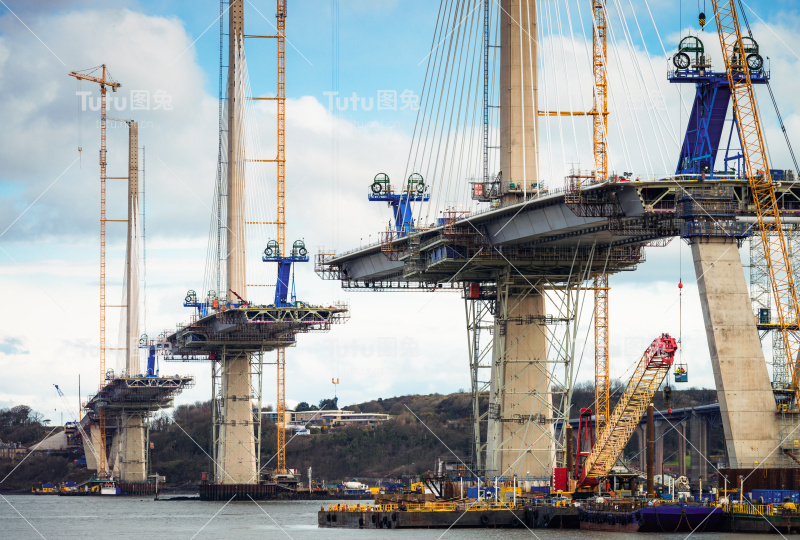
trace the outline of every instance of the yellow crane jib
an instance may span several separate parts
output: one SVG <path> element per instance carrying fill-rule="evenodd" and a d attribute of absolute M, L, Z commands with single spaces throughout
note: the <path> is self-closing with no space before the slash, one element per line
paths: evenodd
<path fill-rule="evenodd" d="M 670 371 L 677 348 L 677 341 L 666 333 L 654 340 L 644 353 L 621 397 L 604 428 L 600 431 L 590 454 L 585 461 L 580 480 L 580 485 L 592 484 L 595 479 L 606 476 L 618 459 L 640 421 L 659 386 Z"/>

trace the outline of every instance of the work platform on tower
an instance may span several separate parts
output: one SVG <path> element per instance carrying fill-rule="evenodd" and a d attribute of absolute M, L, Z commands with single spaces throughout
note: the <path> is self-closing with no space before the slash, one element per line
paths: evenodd
<path fill-rule="evenodd" d="M 164 355 L 169 359 L 189 360 L 201 356 L 213 360 L 216 353 L 223 349 L 243 351 L 269 351 L 294 345 L 296 341 L 296 334 L 307 332 L 323 332 L 329 330 L 330 325 L 347 320 L 347 306 L 343 304 L 335 304 L 328 306 L 314 306 L 299 302 L 293 306 L 270 306 L 234 305 L 206 315 L 177 329 L 174 333 L 167 335 L 164 342 Z"/>
<path fill-rule="evenodd" d="M 87 404 L 87 408 L 95 409 L 95 404 L 104 407 L 109 411 L 118 410 L 126 410 L 155 411 L 172 406 L 172 402 L 175 396 L 183 390 L 195 386 L 193 377 L 177 375 L 173 376 L 124 376 L 112 377 L 107 382 L 91 399 Z"/>

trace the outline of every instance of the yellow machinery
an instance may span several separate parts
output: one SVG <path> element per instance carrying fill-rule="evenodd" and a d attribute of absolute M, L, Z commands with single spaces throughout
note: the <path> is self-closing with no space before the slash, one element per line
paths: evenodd
<path fill-rule="evenodd" d="M 593 109 L 587 112 L 549 111 L 538 111 L 541 116 L 592 116 L 593 152 L 595 167 L 592 182 L 604 182 L 608 175 L 607 137 L 608 99 L 607 66 L 607 23 L 605 0 L 591 0 L 593 19 L 593 47 L 592 68 L 594 80 L 593 93 Z M 608 273 L 595 275 L 594 282 L 595 317 L 594 322 L 595 351 L 595 439 L 608 421 L 609 413 L 609 329 L 608 310 L 609 294 Z M 581 185 L 578 185 L 578 200 Z"/>
<path fill-rule="evenodd" d="M 645 352 L 606 425 L 599 433 L 591 452 L 583 465 L 579 485 L 590 485 L 593 479 L 605 477 L 615 464 L 639 423 L 642 416 L 658 388 L 670 371 L 677 346 L 675 339 L 663 333 L 659 338 L 655 339 Z"/>
<path fill-rule="evenodd" d="M 800 336 L 789 329 L 798 327 L 800 314 L 793 276 L 782 226 L 780 213 L 770 169 L 750 73 L 756 66 L 747 65 L 751 55 L 747 55 L 748 49 L 742 35 L 734 0 L 712 0 L 717 28 L 729 83 L 734 113 L 739 129 L 746 172 L 752 192 L 758 223 L 758 231 L 763 242 L 769 277 L 779 321 L 779 328 L 785 345 L 788 370 L 791 374 L 795 397 L 800 403 L 800 392 L 795 365 L 800 342 Z"/>
<path fill-rule="evenodd" d="M 122 85 L 111 79 L 104 64 L 102 64 L 102 77 L 97 77 L 87 74 L 73 71 L 68 74 L 79 80 L 85 80 L 100 84 L 101 100 L 101 115 L 100 128 L 101 132 L 100 149 L 100 258 L 100 372 L 101 376 L 100 387 L 104 386 L 106 382 L 106 351 L 105 334 L 106 300 L 105 296 L 106 274 L 106 208 L 107 201 L 106 194 L 107 166 L 106 133 L 107 114 L 107 86 L 115 92 Z M 100 409 L 98 416 L 98 425 L 100 448 L 97 466 L 97 473 L 100 478 L 108 475 L 108 469 L 105 450 L 105 413 Z"/>

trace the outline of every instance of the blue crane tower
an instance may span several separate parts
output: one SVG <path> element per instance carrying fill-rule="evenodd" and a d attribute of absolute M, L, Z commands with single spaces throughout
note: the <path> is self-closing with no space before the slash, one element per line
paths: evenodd
<path fill-rule="evenodd" d="M 296 240 L 293 244 L 292 249 L 289 255 L 282 255 L 277 241 L 271 239 L 265 249 L 262 258 L 263 262 L 278 262 L 278 271 L 274 303 L 275 307 L 297 306 L 293 274 L 291 273 L 292 263 L 299 262 L 307 262 L 309 259 L 305 245 L 302 240 Z M 291 297 L 289 297 L 289 281 L 291 277 Z"/>
<path fill-rule="evenodd" d="M 703 42 L 697 36 L 686 36 L 680 42 L 678 51 L 673 57 L 673 64 L 676 69 L 670 72 L 668 78 L 671 83 L 692 83 L 696 85 L 696 92 L 676 171 L 676 175 L 695 175 L 711 178 L 721 175 L 741 175 L 743 171 L 742 152 L 732 150 L 733 132 L 737 132 L 735 142 L 739 143 L 740 139 L 735 114 L 732 120 L 725 148 L 724 171 L 714 171 L 714 165 L 720 148 L 726 116 L 731 100 L 731 91 L 727 73 L 711 71 L 711 64 L 705 53 Z M 766 84 L 769 79 L 769 72 L 763 69 L 763 59 L 759 53 L 759 46 L 752 38 L 743 37 L 744 57 L 750 70 L 750 77 L 753 84 Z"/>
<path fill-rule="evenodd" d="M 384 173 L 377 173 L 370 187 L 371 192 L 367 198 L 371 201 L 387 202 L 392 209 L 395 226 L 395 237 L 401 237 L 406 236 L 414 226 L 414 221 L 411 203 L 418 201 L 428 201 L 430 196 L 423 178 L 419 173 L 413 173 L 409 176 L 404 190 L 396 192 L 391 184 L 389 176 Z"/>

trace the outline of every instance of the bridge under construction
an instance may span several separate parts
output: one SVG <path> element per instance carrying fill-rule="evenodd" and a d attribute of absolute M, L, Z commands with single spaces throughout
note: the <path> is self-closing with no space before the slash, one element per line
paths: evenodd
<path fill-rule="evenodd" d="M 143 188 L 139 181 L 141 172 L 138 121 L 117 119 L 128 125 L 128 170 L 125 176 L 108 176 L 106 139 L 107 115 L 107 90 L 115 91 L 122 85 L 113 79 L 105 65 L 88 70 L 69 72 L 70 76 L 100 85 L 100 293 L 100 384 L 98 392 L 82 405 L 86 415 L 72 413 L 82 436 L 88 468 L 97 472 L 91 481 L 102 485 L 105 492 L 142 494 L 155 492 L 155 485 L 150 478 L 148 462 L 149 418 L 155 412 L 171 407 L 175 395 L 195 384 L 192 377 L 176 375 L 161 376 L 156 364 L 155 347 L 144 334 L 140 336 L 140 283 L 139 264 L 143 230 L 139 198 Z M 126 223 L 125 279 L 124 304 L 116 305 L 108 304 L 106 298 L 106 251 L 107 223 Z M 107 180 L 127 180 L 127 219 L 107 219 Z M 106 312 L 108 308 L 121 308 L 122 347 L 109 347 L 106 338 Z M 106 366 L 107 351 L 123 351 L 124 367 L 121 374 Z M 148 352 L 148 363 L 144 371 L 140 364 L 140 348 Z M 62 392 L 55 386 L 59 394 L 71 410 Z"/>
<path fill-rule="evenodd" d="M 608 17 L 606 2 L 592 0 L 592 106 L 589 111 L 553 110 L 539 101 L 544 79 L 539 74 L 537 2 L 502 0 L 497 10 L 484 1 L 482 16 L 463 24 L 456 11 L 440 15 L 428 64 L 423 101 L 408 166 L 415 173 L 394 186 L 384 172 L 374 178 L 368 197 L 389 203 L 394 219 L 377 244 L 338 253 L 321 251 L 314 268 L 323 279 L 338 280 L 347 290 L 460 291 L 465 305 L 473 399 L 472 465 L 477 476 L 548 481 L 554 468 L 571 466 L 571 436 L 559 427 L 568 423 L 576 361 L 576 333 L 579 312 L 587 295 L 594 304 L 596 440 L 615 447 L 596 449 L 611 468 L 667 372 L 653 384 L 645 384 L 649 397 L 633 396 L 620 414 L 629 419 L 625 437 L 616 437 L 609 408 L 609 275 L 633 270 L 645 260 L 645 246 L 663 246 L 676 236 L 690 244 L 718 397 L 728 462 L 731 468 L 797 466 L 781 450 L 797 422 L 797 306 L 790 244 L 800 200 L 794 171 L 770 169 L 753 88 L 770 82 L 757 43 L 733 1 L 713 1 L 724 70 L 715 71 L 700 39 L 682 40 L 667 78 L 673 83 L 695 85 L 696 95 L 675 173 L 643 179 L 632 173 L 613 174 L 609 148 Z M 448 136 L 428 147 L 428 133 L 436 133 L 439 110 L 427 109 L 426 99 L 455 111 L 464 101 L 448 85 L 471 75 L 470 88 L 482 84 L 483 96 L 473 97 L 476 108 L 483 104 L 483 173 L 468 181 L 471 198 L 486 205 L 469 211 L 456 205 L 434 206 L 434 222 L 423 222 L 425 202 L 436 184 L 450 186 L 449 169 L 435 160 L 459 162 L 458 146 Z M 591 172 L 572 167 L 560 188 L 548 188 L 541 172 L 540 126 L 556 117 L 590 117 L 594 166 Z M 748 240 L 760 266 L 760 319 L 756 318 L 738 249 Z M 771 379 L 759 339 L 770 331 L 782 354 Z M 472 46 L 483 57 L 483 69 L 464 73 L 455 52 Z M 414 166 L 426 166 L 442 175 L 424 178 Z M 479 407 L 482 396 L 489 396 L 488 409 Z M 489 63 L 499 49 L 499 67 Z M 722 132 L 729 128 L 727 149 Z M 476 31 L 484 40 L 469 40 Z M 581 471 L 569 470 L 580 481 Z"/>
<path fill-rule="evenodd" d="M 292 489 L 298 481 L 285 462 L 285 382 L 286 348 L 295 346 L 298 333 L 328 331 L 333 324 L 342 323 L 348 319 L 348 308 L 343 304 L 316 305 L 299 300 L 295 297 L 292 264 L 309 261 L 304 241 L 295 241 L 289 249 L 286 240 L 285 45 L 286 1 L 277 0 L 275 34 L 245 34 L 244 6 L 241 2 L 220 3 L 220 103 L 219 156 L 213 235 L 213 277 L 204 298 L 189 290 L 183 304 L 195 311 L 189 322 L 163 334 L 157 348 L 167 361 L 210 362 L 212 370 L 212 478 L 200 486 L 201 498 L 230 500 L 230 496 L 268 498 L 278 491 Z M 246 155 L 246 103 L 258 100 L 275 101 L 277 110 L 277 145 L 275 157 Z M 275 40 L 277 53 L 277 86 L 275 97 L 251 96 L 245 56 L 245 42 L 249 39 Z M 273 303 L 260 305 L 248 300 L 247 264 L 248 225 L 256 228 L 255 238 L 265 246 L 260 262 L 277 264 L 276 276 L 271 284 L 253 284 L 275 288 Z M 267 460 L 261 458 L 262 391 L 264 365 L 277 365 L 277 454 Z M 259 181 L 263 181 L 261 170 L 271 163 L 276 167 L 276 212 L 270 220 L 248 212 L 247 197 L 255 190 L 245 173 L 248 168 L 255 169 Z M 225 35 L 227 39 L 227 68 L 225 90 L 223 95 L 223 52 Z M 277 239 L 267 241 L 263 226 L 274 226 Z M 275 362 L 268 361 L 264 354 L 275 351 Z"/>

